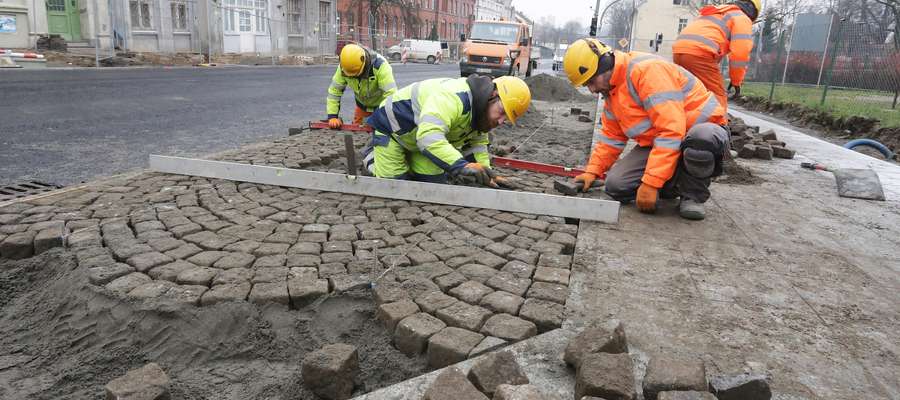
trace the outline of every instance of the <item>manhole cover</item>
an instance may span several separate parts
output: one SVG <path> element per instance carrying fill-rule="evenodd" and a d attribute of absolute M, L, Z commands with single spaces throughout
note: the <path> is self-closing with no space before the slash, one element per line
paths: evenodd
<path fill-rule="evenodd" d="M 35 181 L 28 181 L 0 187 L 0 202 L 6 201 L 50 191 L 62 188 L 63 186 Z"/>

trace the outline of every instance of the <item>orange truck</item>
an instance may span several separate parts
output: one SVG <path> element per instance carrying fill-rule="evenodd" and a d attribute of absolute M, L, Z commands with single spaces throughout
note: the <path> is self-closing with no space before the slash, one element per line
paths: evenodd
<path fill-rule="evenodd" d="M 536 60 L 532 59 L 530 28 L 528 24 L 522 22 L 506 21 L 494 21 L 480 20 L 474 22 L 471 28 L 469 38 L 462 34 L 460 39 L 464 42 L 461 51 L 463 56 L 459 63 L 461 76 L 465 77 L 471 74 L 490 75 L 496 77 L 508 75 L 519 76 L 530 76 L 533 69 L 537 67 Z"/>

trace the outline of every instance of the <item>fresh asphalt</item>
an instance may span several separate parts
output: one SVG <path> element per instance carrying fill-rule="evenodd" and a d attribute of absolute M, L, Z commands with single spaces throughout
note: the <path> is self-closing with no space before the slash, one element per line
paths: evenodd
<path fill-rule="evenodd" d="M 336 66 L 276 67 L 227 67 L 211 67 L 36 70 L 0 70 L 0 186 L 33 180 L 64 185 L 69 185 L 147 167 L 148 154 L 157 154 L 196 157 L 236 148 L 242 145 L 285 136 L 289 127 L 301 126 L 307 121 L 325 118 L 325 96 Z M 434 77 L 459 77 L 457 64 L 409 64 L 394 66 L 395 77 L 399 86 Z M 350 90 L 343 97 L 342 114 L 345 120 L 352 119 L 354 106 Z"/>

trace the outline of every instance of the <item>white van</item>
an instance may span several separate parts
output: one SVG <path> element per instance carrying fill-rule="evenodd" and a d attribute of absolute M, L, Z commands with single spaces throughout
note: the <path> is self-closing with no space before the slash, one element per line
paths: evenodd
<path fill-rule="evenodd" d="M 398 45 L 393 46 L 388 49 L 387 54 L 392 60 L 397 61 L 401 60 L 404 49 L 408 50 L 408 61 L 425 61 L 432 65 L 438 58 L 441 51 L 441 43 L 437 41 L 410 39 L 405 39 Z"/>

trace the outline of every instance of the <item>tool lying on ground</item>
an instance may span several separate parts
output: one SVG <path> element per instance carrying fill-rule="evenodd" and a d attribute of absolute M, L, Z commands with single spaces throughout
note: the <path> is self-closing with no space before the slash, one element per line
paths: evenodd
<path fill-rule="evenodd" d="M 844 168 L 836 169 L 818 163 L 802 162 L 801 168 L 831 172 L 835 177 L 839 196 L 843 197 L 885 201 L 883 188 L 877 174 L 872 169 L 848 169 Z"/>
<path fill-rule="evenodd" d="M 367 125 L 355 124 L 348 124 L 344 123 L 339 129 L 333 129 L 339 131 L 364 132 L 372 132 L 372 127 Z M 309 129 L 331 129 L 327 121 L 309 121 Z"/>
<path fill-rule="evenodd" d="M 579 193 L 584 193 L 582 184 L 569 181 L 558 180 L 554 180 L 554 189 L 563 194 L 569 196 L 573 196 Z M 590 187 L 588 191 L 604 186 L 604 181 L 597 179 L 592 182 Z"/>
<path fill-rule="evenodd" d="M 581 169 L 541 163 L 496 156 L 492 157 L 492 158 L 492 165 L 497 166 L 518 169 L 547 174 L 568 177 L 574 177 L 585 172 L 585 171 Z"/>

